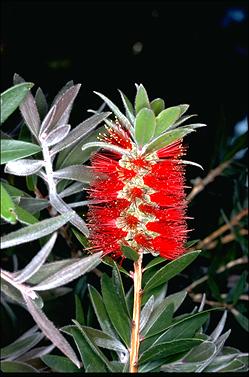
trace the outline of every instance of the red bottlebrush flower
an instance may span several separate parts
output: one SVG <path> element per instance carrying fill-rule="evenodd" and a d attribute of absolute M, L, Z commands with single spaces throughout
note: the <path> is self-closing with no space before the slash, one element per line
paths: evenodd
<path fill-rule="evenodd" d="M 160 256 L 169 259 L 173 259 L 185 252 L 184 245 L 187 239 L 186 208 L 186 202 L 184 190 L 185 181 L 184 176 L 184 165 L 180 158 L 185 154 L 185 149 L 182 145 L 182 137 L 193 130 L 178 128 L 176 135 L 171 142 L 163 139 L 166 132 L 153 139 L 153 135 L 143 143 L 138 142 L 144 135 L 135 136 L 139 130 L 135 120 L 135 134 L 132 127 L 127 127 L 128 121 L 123 115 L 117 123 L 108 122 L 107 130 L 108 134 L 100 135 L 101 142 L 96 143 L 102 150 L 94 155 L 91 160 L 93 170 L 97 173 L 104 173 L 105 177 L 100 176 L 91 183 L 89 194 L 91 198 L 100 200 L 101 204 L 93 204 L 89 206 L 88 218 L 90 231 L 90 239 L 94 248 L 103 250 L 104 254 L 109 254 L 114 258 L 123 256 L 121 246 L 126 245 L 138 251 Z M 142 112 L 153 114 L 152 110 L 142 108 L 136 118 L 137 120 Z M 168 135 L 172 135 L 172 131 L 168 131 Z M 145 129 L 150 125 L 144 124 Z"/>

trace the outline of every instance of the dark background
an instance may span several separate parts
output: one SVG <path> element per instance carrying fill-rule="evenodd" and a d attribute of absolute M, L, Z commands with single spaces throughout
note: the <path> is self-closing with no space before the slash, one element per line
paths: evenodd
<path fill-rule="evenodd" d="M 204 168 L 204 173 L 193 167 L 187 169 L 188 180 L 199 175 L 203 177 L 221 161 L 220 137 L 228 141 L 234 136 L 234 128 L 237 123 L 245 119 L 247 113 L 248 93 L 248 52 L 247 48 L 248 16 L 247 2 L 235 1 L 192 2 L 188 1 L 115 2 L 33 1 L 2 1 L 1 66 L 1 92 L 11 86 L 13 74 L 17 72 L 27 80 L 42 88 L 50 100 L 67 81 L 72 80 L 76 83 L 82 83 L 82 88 L 76 100 L 72 115 L 72 125 L 76 124 L 88 116 L 86 109 L 97 109 L 102 102 L 92 92 L 96 90 L 106 95 L 121 106 L 117 88 L 121 89 L 131 100 L 135 97 L 135 83 L 143 83 L 151 98 L 164 97 L 167 107 L 183 103 L 190 103 L 190 113 L 198 113 L 197 122 L 207 123 L 207 127 L 186 138 L 189 148 L 187 159 L 200 163 Z M 218 180 L 208 187 L 205 196 L 199 195 L 190 208 L 190 215 L 194 215 L 193 228 L 199 231 L 190 238 L 202 238 L 214 230 L 222 208 L 226 208 L 228 212 L 232 209 L 231 188 L 227 180 Z M 243 330 L 233 322 L 234 329 L 229 341 L 244 350 L 237 342 L 238 336 Z M 11 130 L 13 126 L 11 118 L 6 124 Z M 245 333 L 241 336 L 245 342 Z"/>

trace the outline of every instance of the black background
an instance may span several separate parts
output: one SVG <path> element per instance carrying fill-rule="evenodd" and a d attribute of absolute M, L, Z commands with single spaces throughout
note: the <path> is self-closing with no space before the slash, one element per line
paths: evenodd
<path fill-rule="evenodd" d="M 190 113 L 198 113 L 198 122 L 207 123 L 207 127 L 186 138 L 189 145 L 188 159 L 200 163 L 204 168 L 204 173 L 195 168 L 188 168 L 187 175 L 189 179 L 198 176 L 203 176 L 220 161 L 216 143 L 221 125 L 227 139 L 233 135 L 235 124 L 246 116 L 248 97 L 248 56 L 247 47 L 248 13 L 247 2 L 237 1 L 204 1 L 122 2 L 28 1 L 2 1 L 1 66 L 1 91 L 11 86 L 13 74 L 17 72 L 27 80 L 42 88 L 50 100 L 67 81 L 72 80 L 76 83 L 82 83 L 82 88 L 76 100 L 72 115 L 72 126 L 76 124 L 88 116 L 86 109 L 97 109 L 101 103 L 100 99 L 91 92 L 95 90 L 103 93 L 121 106 L 117 88 L 121 89 L 131 100 L 135 97 L 135 83 L 143 83 L 151 98 L 164 97 L 167 107 L 183 103 L 190 103 Z M 228 205 L 230 192 L 229 187 L 218 181 L 220 195 L 212 195 L 213 186 L 209 187 L 205 200 L 201 193 L 189 213 L 194 216 L 193 228 L 198 229 L 198 239 L 213 231 L 213 219 L 217 219 L 220 213 L 220 209 Z M 13 120 L 9 119 L 6 127 L 13 127 Z M 233 335 L 234 342 L 238 346 L 235 331 Z M 141 51 L 136 51 L 136 46 L 141 46 Z"/>

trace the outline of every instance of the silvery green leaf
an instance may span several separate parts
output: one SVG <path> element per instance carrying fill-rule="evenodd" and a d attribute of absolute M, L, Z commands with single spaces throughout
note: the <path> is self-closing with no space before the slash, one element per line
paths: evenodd
<path fill-rule="evenodd" d="M 5 165 L 5 170 L 4 168 L 5 173 L 21 176 L 28 176 L 34 174 L 40 170 L 43 167 L 44 163 L 42 160 L 20 159 L 22 160 L 10 161 Z"/>
<path fill-rule="evenodd" d="M 12 374 L 21 373 L 26 373 L 24 374 L 31 373 L 38 373 L 41 371 L 37 369 L 36 369 L 32 366 L 29 364 L 17 361 L 10 361 L 6 360 L 1 362 L 1 372 L 8 373 L 14 373 Z"/>
<path fill-rule="evenodd" d="M 19 290 L 11 285 L 10 283 L 1 278 L 1 291 L 8 297 L 8 301 L 9 301 L 16 304 L 17 303 L 22 306 L 25 306 L 25 303 Z"/>
<path fill-rule="evenodd" d="M 30 156 L 37 153 L 41 151 L 41 149 L 38 145 L 18 140 L 10 139 L 5 139 L 1 140 L 1 164 L 20 159 L 24 157 Z"/>
<path fill-rule="evenodd" d="M 24 299 L 26 303 L 28 309 L 30 313 L 40 329 L 41 329 L 44 335 L 63 353 L 80 369 L 80 363 L 75 353 L 69 344 L 59 331 L 54 325 L 46 316 L 41 309 L 38 308 L 30 298 L 30 297 L 25 294 L 23 294 Z"/>
<path fill-rule="evenodd" d="M 179 105 L 181 111 L 181 115 L 182 115 L 188 110 L 190 105 L 188 104 L 183 104 Z"/>
<path fill-rule="evenodd" d="M 208 372 L 217 372 L 222 369 L 226 366 L 233 360 L 239 360 L 239 358 L 237 354 L 230 354 L 226 355 L 223 355 L 217 356 L 207 368 L 205 368 L 205 373 Z M 248 358 L 248 354 L 243 354 L 246 355 Z"/>
<path fill-rule="evenodd" d="M 25 353 L 25 354 L 18 357 L 18 361 L 28 361 L 33 359 L 40 358 L 45 355 L 49 354 L 55 347 L 53 344 L 49 346 L 45 346 L 37 347 Z"/>
<path fill-rule="evenodd" d="M 201 312 L 203 310 L 205 303 L 206 299 L 206 295 L 205 292 L 202 296 L 201 302 L 199 308 L 198 307 L 198 312 Z"/>
<path fill-rule="evenodd" d="M 66 267 L 62 269 L 53 275 L 44 280 L 43 282 L 32 288 L 36 291 L 40 291 L 55 288 L 68 283 L 94 268 L 98 265 L 101 261 L 102 252 L 101 252 L 85 257 Z"/>
<path fill-rule="evenodd" d="M 32 83 L 21 83 L 19 84 L 14 86 L 1 93 L 1 124 L 5 122 L 5 121 L 17 108 L 24 99 L 27 94 L 34 84 Z"/>
<path fill-rule="evenodd" d="M 81 86 L 81 84 L 76 84 L 78 85 L 73 86 L 66 90 L 64 94 L 55 101 L 56 110 L 52 121 L 47 129 L 49 133 L 53 128 L 58 127 L 64 124 L 67 124 L 69 118 L 73 103 L 78 93 Z"/>
<path fill-rule="evenodd" d="M 150 103 L 147 92 L 143 85 L 141 84 L 140 84 L 137 89 L 137 91 L 135 99 L 135 106 L 136 114 L 138 114 L 139 113 L 141 109 L 145 108 L 150 109 Z"/>
<path fill-rule="evenodd" d="M 22 271 L 15 276 L 14 281 L 17 282 L 21 283 L 26 281 L 38 271 L 45 261 L 52 249 L 55 243 L 57 237 L 57 233 L 54 233 L 49 240 L 28 264 Z"/>
<path fill-rule="evenodd" d="M 95 180 L 96 176 L 93 171 L 91 167 L 80 165 L 72 165 L 74 166 L 69 166 L 54 172 L 53 177 L 59 179 L 66 179 L 79 181 L 85 183 L 90 183 L 94 178 Z"/>
<path fill-rule="evenodd" d="M 194 363 L 199 364 L 203 362 L 206 362 L 211 359 L 216 352 L 216 347 L 214 343 L 210 341 L 205 341 L 199 345 L 195 347 L 186 354 L 183 359 L 183 363 Z"/>
<path fill-rule="evenodd" d="M 25 122 L 29 128 L 31 132 L 36 138 L 37 139 L 39 133 L 40 123 L 40 119 L 35 100 L 31 92 L 28 92 L 24 100 L 19 107 Z M 22 77 L 15 73 L 14 78 L 14 84 L 24 83 L 25 81 Z"/>
<path fill-rule="evenodd" d="M 210 335 L 211 338 L 215 341 L 216 341 L 222 332 L 224 328 L 227 317 L 227 311 L 224 311 L 224 312 L 220 321 L 217 326 Z"/>
<path fill-rule="evenodd" d="M 51 131 L 44 139 L 44 143 L 48 146 L 52 146 L 58 143 L 64 139 L 68 134 L 70 130 L 71 126 L 69 125 L 62 125 Z"/>
<path fill-rule="evenodd" d="M 70 207 L 71 208 L 82 207 L 88 205 L 94 204 L 98 204 L 103 202 L 103 200 L 96 200 L 92 199 L 94 200 L 88 200 L 77 202 L 72 203 L 68 203 L 68 204 Z"/>
<path fill-rule="evenodd" d="M 168 128 L 168 130 L 178 127 L 178 126 L 187 120 L 195 116 L 197 116 L 197 114 L 192 114 L 190 115 L 182 116 L 181 118 Z"/>
<path fill-rule="evenodd" d="M 96 147 L 103 148 L 122 155 L 127 153 L 127 150 L 117 146 L 103 142 L 99 142 L 95 141 L 97 142 L 92 142 L 84 144 L 82 147 L 82 149 L 83 151 L 89 148 Z"/>
<path fill-rule="evenodd" d="M 60 198 L 62 198 L 70 196 L 79 192 L 80 192 L 85 189 L 86 185 L 81 182 L 76 182 L 67 187 L 66 189 L 59 193 Z"/>
<path fill-rule="evenodd" d="M 46 98 L 41 88 L 39 86 L 38 88 L 35 95 L 35 100 L 38 111 L 41 119 L 44 119 L 48 111 L 48 106 Z"/>
<path fill-rule="evenodd" d="M 1 349 L 1 358 L 4 359 L 13 360 L 17 358 L 33 347 L 41 341 L 44 337 L 45 336 L 41 333 L 38 333 L 31 335 L 22 339 L 18 339 L 9 345 Z"/>
<path fill-rule="evenodd" d="M 100 98 L 104 100 L 109 107 L 117 117 L 118 119 L 125 128 L 133 134 L 134 133 L 133 128 L 129 121 L 119 109 L 114 103 L 101 93 L 94 91 L 95 95 L 96 93 Z"/>
<path fill-rule="evenodd" d="M 71 80 L 67 82 L 59 91 L 54 98 L 52 104 L 52 106 L 63 96 L 66 91 L 74 85 L 74 81 L 72 80 Z"/>
<path fill-rule="evenodd" d="M 204 127 L 208 126 L 206 124 L 198 123 L 193 123 L 195 124 L 191 124 L 185 125 L 181 127 L 180 128 L 180 129 L 191 128 L 194 130 L 195 129 Z"/>
<path fill-rule="evenodd" d="M 231 331 L 232 330 L 228 330 L 228 331 L 218 338 L 214 343 L 216 347 L 216 349 L 212 356 L 201 365 L 196 371 L 197 372 L 201 372 L 209 365 L 210 365 L 215 358 L 219 353 L 223 347 L 225 342 L 229 336 Z"/>
<path fill-rule="evenodd" d="M 39 137 L 42 141 L 42 138 L 46 137 L 48 133 L 48 130 L 54 119 L 56 111 L 56 105 L 52 106 L 48 113 L 46 115 L 43 121 L 42 122 L 39 133 Z"/>
<path fill-rule="evenodd" d="M 17 197 L 19 201 L 18 202 L 19 205 L 26 210 L 32 214 L 36 213 L 46 208 L 50 205 L 49 201 L 47 199 L 43 199 L 27 197 Z"/>
<path fill-rule="evenodd" d="M 179 163 L 186 164 L 186 165 L 190 165 L 198 167 L 202 170 L 204 170 L 204 168 L 199 164 L 191 161 L 185 160 L 179 160 Z"/>
<path fill-rule="evenodd" d="M 60 142 L 55 146 L 51 149 L 51 155 L 53 155 L 66 148 L 74 144 L 83 138 L 89 135 L 91 131 L 92 131 L 107 117 L 112 113 L 109 112 L 105 112 L 100 114 L 95 114 L 81 123 L 70 132 L 65 139 Z"/>
<path fill-rule="evenodd" d="M 120 90 L 119 91 L 120 95 L 124 106 L 125 107 L 126 115 L 130 122 L 133 124 L 135 120 L 134 111 L 133 107 L 131 103 L 125 94 Z"/>
<path fill-rule="evenodd" d="M 43 220 L 38 223 L 34 224 L 10 233 L 6 235 L 1 238 L 1 247 L 2 249 L 22 244 L 23 243 L 30 242 L 34 240 L 45 236 L 55 231 L 66 223 L 71 220 L 72 216 L 75 214 L 71 210 L 61 216 L 57 216 L 50 219 Z"/>
<path fill-rule="evenodd" d="M 207 372 L 228 372 L 235 372 L 244 369 L 244 363 L 237 359 L 235 359 L 231 361 L 227 363 L 227 361 L 225 364 L 214 367 L 210 366 L 211 367 L 207 368 Z M 206 373 L 206 370 L 205 371 Z"/>
<path fill-rule="evenodd" d="M 154 296 L 152 295 L 146 303 L 143 308 L 141 312 L 140 325 L 140 332 L 141 332 L 147 323 L 150 318 L 152 312 L 154 307 Z"/>
<path fill-rule="evenodd" d="M 66 215 L 70 212 L 71 214 L 70 219 L 69 221 L 78 229 L 85 235 L 87 236 L 89 235 L 89 231 L 84 220 L 74 211 L 70 208 L 68 204 L 67 204 L 57 195 L 51 194 L 50 197 L 50 202 L 53 207 L 60 213 Z"/>

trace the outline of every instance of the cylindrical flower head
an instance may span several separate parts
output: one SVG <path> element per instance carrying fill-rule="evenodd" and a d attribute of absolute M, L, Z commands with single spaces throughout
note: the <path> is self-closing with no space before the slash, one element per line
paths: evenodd
<path fill-rule="evenodd" d="M 188 105 L 182 105 L 163 110 L 159 114 L 153 111 L 153 103 L 139 109 L 134 117 L 135 128 L 132 124 L 132 114 L 130 114 L 130 120 L 121 115 L 109 100 L 109 106 L 113 108 L 119 118 L 115 123 L 109 121 L 106 134 L 100 136 L 101 143 L 95 143 L 104 148 L 91 158 L 92 168 L 98 178 L 92 181 L 90 189 L 90 199 L 97 199 L 98 203 L 90 205 L 88 216 L 91 242 L 95 250 L 100 250 L 114 258 L 123 257 L 122 245 L 131 247 L 133 250 L 145 253 L 150 253 L 169 259 L 174 259 L 185 252 L 184 245 L 187 238 L 186 209 L 186 201 L 184 189 L 184 163 L 181 159 L 185 152 L 182 142 L 182 137 L 194 129 L 193 125 L 177 128 L 176 122 L 180 123 L 180 117 Z M 139 85 L 135 104 L 146 93 L 144 87 Z M 157 127 L 161 128 L 158 132 Z"/>

